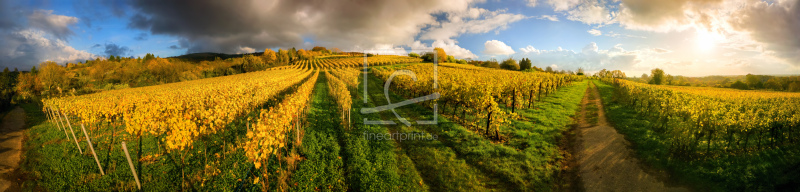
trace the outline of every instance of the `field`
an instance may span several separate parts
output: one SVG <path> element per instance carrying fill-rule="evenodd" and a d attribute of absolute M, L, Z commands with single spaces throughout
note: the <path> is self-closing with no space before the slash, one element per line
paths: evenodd
<path fill-rule="evenodd" d="M 85 95 L 60 97 L 22 105 L 27 113 L 27 130 L 21 167 L 22 189 L 32 191 L 240 191 L 581 191 L 586 186 L 604 186 L 604 182 L 581 178 L 581 146 L 595 146 L 581 130 L 599 126 L 618 132 L 633 144 L 628 147 L 644 164 L 626 163 L 638 169 L 657 170 L 672 177 L 655 179 L 651 182 L 690 190 L 737 191 L 797 189 L 798 170 L 797 142 L 800 94 L 648 85 L 623 80 L 531 71 L 514 71 L 451 63 L 431 64 L 416 58 L 400 56 L 373 56 L 367 68 L 362 65 L 364 57 L 341 56 L 299 61 L 287 66 L 270 68 L 263 71 L 152 86 L 114 90 Z"/>

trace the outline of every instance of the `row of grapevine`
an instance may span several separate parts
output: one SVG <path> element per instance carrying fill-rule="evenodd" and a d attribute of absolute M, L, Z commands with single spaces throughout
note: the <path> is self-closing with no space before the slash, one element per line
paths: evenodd
<path fill-rule="evenodd" d="M 670 151 L 676 156 L 688 158 L 717 155 L 723 153 L 746 153 L 763 149 L 788 145 L 795 145 L 800 142 L 797 138 L 800 137 L 800 94 L 793 93 L 758 91 L 743 91 L 713 88 L 699 88 L 649 85 L 625 80 L 616 79 L 611 82 L 616 88 L 614 94 L 615 100 L 632 108 L 655 124 L 652 130 L 666 136 L 671 147 Z"/>
<path fill-rule="evenodd" d="M 360 75 L 362 75 L 361 70 L 355 69 L 337 69 L 339 70 L 334 70 L 330 71 L 332 75 L 336 76 L 338 78 L 344 82 L 351 91 L 352 92 L 356 91 L 359 84 Z"/>
<path fill-rule="evenodd" d="M 289 94 L 281 103 L 267 110 L 262 110 L 257 121 L 252 127 L 248 129 L 246 135 L 248 139 L 244 146 L 246 155 L 250 161 L 254 162 L 256 169 L 262 168 L 263 177 L 267 177 L 266 165 L 271 156 L 287 145 L 287 135 L 293 128 L 297 130 L 302 126 L 301 123 L 305 116 L 305 112 L 309 104 L 311 94 L 318 78 L 319 73 L 317 72 L 296 89 L 294 93 Z"/>
<path fill-rule="evenodd" d="M 365 59 L 364 57 L 335 57 L 331 58 L 324 58 L 320 59 L 304 60 L 297 61 L 292 65 L 297 67 L 305 69 L 331 69 L 346 68 L 359 67 L 363 66 Z M 376 56 L 368 57 L 367 60 L 369 66 L 374 66 L 391 65 L 405 63 L 415 63 L 422 62 L 422 59 L 403 56 L 387 55 L 383 55 L 381 56 Z"/>
<path fill-rule="evenodd" d="M 169 150 L 183 149 L 191 144 L 194 139 L 202 135 L 215 133 L 236 118 L 250 111 L 272 99 L 280 92 L 298 83 L 313 73 L 307 70 L 287 69 L 256 72 L 239 75 L 221 77 L 146 87 L 109 91 L 93 94 L 44 100 L 44 107 L 63 111 L 66 115 L 78 118 L 82 124 L 94 125 L 104 122 L 123 122 L 128 133 L 139 136 L 145 133 L 157 136 L 164 135 L 163 140 Z"/>
<path fill-rule="evenodd" d="M 350 122 L 350 114 L 352 102 L 351 97 L 350 91 L 348 89 L 347 85 L 341 80 L 335 76 L 330 74 L 329 72 L 325 72 L 325 75 L 328 80 L 328 90 L 331 95 L 335 99 L 338 106 L 339 106 L 340 112 L 341 124 L 346 126 L 349 130 Z"/>
<path fill-rule="evenodd" d="M 499 128 L 507 118 L 514 118 L 516 108 L 532 107 L 535 100 L 555 91 L 559 87 L 566 85 L 570 82 L 582 80 L 581 76 L 577 76 L 543 73 L 532 73 L 480 68 L 470 68 L 466 65 L 452 64 L 446 64 L 438 68 L 437 75 L 437 88 L 433 86 L 433 77 L 434 73 L 432 64 L 419 64 L 401 68 L 414 72 L 416 76 L 416 81 L 407 76 L 396 76 L 392 81 L 391 87 L 395 92 L 408 97 L 414 98 L 431 94 L 437 92 L 441 95 L 439 99 L 435 101 L 440 107 L 442 114 L 450 113 L 453 117 L 470 127 L 485 127 L 486 135 L 491 135 L 490 131 L 494 128 L 495 136 L 499 138 Z M 386 81 L 395 70 L 382 68 L 376 68 L 375 73 L 378 77 Z M 501 108 L 502 104 L 511 108 L 511 114 Z M 478 119 L 467 119 L 470 118 L 486 117 L 485 125 Z M 433 100 L 426 105 L 432 105 Z M 457 113 L 460 108 L 461 114 Z"/>

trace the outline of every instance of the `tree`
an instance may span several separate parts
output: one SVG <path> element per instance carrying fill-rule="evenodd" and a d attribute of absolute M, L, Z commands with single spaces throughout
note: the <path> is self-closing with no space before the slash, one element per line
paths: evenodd
<path fill-rule="evenodd" d="M 411 57 L 418 58 L 421 56 L 417 53 L 411 52 L 413 53 L 409 53 L 408 56 Z"/>
<path fill-rule="evenodd" d="M 263 70 L 267 68 L 267 66 L 261 57 L 254 56 L 250 54 L 243 56 L 244 61 L 242 65 L 243 69 L 247 72 L 258 71 Z"/>
<path fill-rule="evenodd" d="M 517 61 L 512 58 L 508 58 L 501 63 L 500 68 L 502 68 L 508 70 L 519 70 L 520 68 L 520 67 L 517 63 Z"/>
<path fill-rule="evenodd" d="M 306 60 L 311 59 L 312 56 L 311 55 L 309 52 L 304 50 L 305 49 L 299 49 L 297 53 L 298 59 L 302 60 Z"/>
<path fill-rule="evenodd" d="M 57 90 L 60 94 L 62 90 L 67 90 L 69 83 L 69 79 L 66 74 L 66 69 L 52 61 L 48 61 L 40 64 L 41 71 L 40 72 L 39 77 L 43 85 L 44 91 L 48 91 L 48 93 L 52 95 Z"/>
<path fill-rule="evenodd" d="M 759 89 L 763 88 L 763 84 L 760 79 L 757 75 L 749 74 L 747 74 L 746 77 L 746 81 L 749 87 L 753 89 Z"/>
<path fill-rule="evenodd" d="M 37 95 L 41 94 L 42 88 L 42 84 L 38 76 L 32 73 L 23 73 L 18 76 L 17 83 L 15 87 L 16 94 L 20 96 L 24 99 L 30 99 Z"/>
<path fill-rule="evenodd" d="M 659 68 L 654 68 L 656 69 L 651 70 L 651 78 L 649 82 L 647 83 L 652 84 L 659 85 L 663 84 L 664 78 L 664 72 L 663 70 Z"/>
<path fill-rule="evenodd" d="M 500 68 L 500 66 L 496 59 L 490 59 L 492 60 L 485 61 L 482 66 L 484 67 L 491 68 Z"/>
<path fill-rule="evenodd" d="M 673 76 L 668 74 L 665 79 L 665 83 L 668 85 L 673 85 L 674 81 L 672 80 L 674 80 Z"/>
<path fill-rule="evenodd" d="M 450 63 L 455 63 L 456 61 L 457 60 L 453 57 L 455 56 L 449 55 L 447 57 L 447 62 Z"/>
<path fill-rule="evenodd" d="M 442 48 L 436 47 L 438 48 L 434 48 L 435 53 L 436 51 L 437 62 L 443 63 L 441 62 L 446 62 L 447 58 L 447 54 L 445 52 Z"/>
<path fill-rule="evenodd" d="M 800 92 L 800 83 L 798 82 L 793 82 L 789 84 L 787 90 L 793 92 Z"/>
<path fill-rule="evenodd" d="M 748 85 L 743 82 L 739 80 L 738 80 L 732 84 L 731 87 L 731 88 L 744 90 L 748 89 Z"/>
<path fill-rule="evenodd" d="M 530 69 L 532 65 L 531 61 L 527 58 L 522 58 L 519 62 L 519 66 L 522 71 Z"/>
<path fill-rule="evenodd" d="M 331 52 L 335 54 L 339 54 L 343 52 L 338 48 L 334 48 L 330 50 L 332 51 Z"/>
<path fill-rule="evenodd" d="M 322 52 L 328 49 L 324 48 L 326 47 L 316 46 L 314 47 L 313 47 L 311 51 Z"/>
<path fill-rule="evenodd" d="M 584 69 L 582 68 L 578 68 L 577 73 L 577 75 L 584 75 Z"/>
<path fill-rule="evenodd" d="M 265 64 L 272 66 L 277 60 L 277 56 L 276 52 L 271 49 L 265 49 L 265 51 L 262 57 Z"/>
<path fill-rule="evenodd" d="M 458 62 L 456 63 L 461 64 L 467 64 L 467 61 L 463 59 L 460 59 L 456 61 Z"/>
<path fill-rule="evenodd" d="M 765 83 L 765 88 L 771 89 L 776 91 L 780 91 L 784 89 L 783 88 L 781 84 L 777 78 L 773 78 L 775 77 L 771 78 Z"/>
<path fill-rule="evenodd" d="M 553 68 L 551 66 L 547 66 L 549 67 L 546 67 L 545 72 L 552 73 L 554 72 Z"/>

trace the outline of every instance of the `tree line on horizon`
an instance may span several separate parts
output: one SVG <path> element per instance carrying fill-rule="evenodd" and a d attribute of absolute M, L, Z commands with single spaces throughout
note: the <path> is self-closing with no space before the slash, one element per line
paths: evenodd
<path fill-rule="evenodd" d="M 756 75 L 752 74 L 733 76 L 716 76 L 696 77 L 674 76 L 666 73 L 660 68 L 651 69 L 651 74 L 643 74 L 639 77 L 633 77 L 627 79 L 637 82 L 660 85 L 690 86 L 705 87 L 730 88 L 744 90 L 766 90 L 777 91 L 800 92 L 800 76 L 786 76 Z"/>

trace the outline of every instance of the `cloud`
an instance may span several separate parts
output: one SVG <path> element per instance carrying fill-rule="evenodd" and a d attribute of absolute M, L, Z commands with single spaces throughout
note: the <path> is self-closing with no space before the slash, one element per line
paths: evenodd
<path fill-rule="evenodd" d="M 514 54 L 515 52 L 511 47 L 500 41 L 496 40 L 489 40 L 491 41 L 486 41 L 484 45 L 484 49 L 483 53 L 485 54 L 492 55 L 507 55 Z"/>
<path fill-rule="evenodd" d="M 52 14 L 53 12 L 49 10 L 31 10 L 19 5 L 13 4 L 9 1 L 4 1 L 0 0 L 0 43 L 0 66 L 4 67 L 24 69 L 28 69 L 45 61 L 53 61 L 61 64 L 69 62 L 75 62 L 90 59 L 96 56 L 83 50 L 78 50 L 68 45 L 66 41 L 73 33 L 68 27 L 74 25 L 79 21 L 73 17 Z"/>
<path fill-rule="evenodd" d="M 458 59 L 465 59 L 469 58 L 472 59 L 476 59 L 479 57 L 473 53 L 469 50 L 458 46 L 456 41 L 451 39 L 444 40 L 437 40 L 432 43 L 430 47 L 424 44 L 419 41 L 416 41 L 408 46 L 413 50 L 431 50 L 434 48 L 438 47 L 443 49 L 447 55 L 451 55 Z"/>
<path fill-rule="evenodd" d="M 486 33 L 492 31 L 503 30 L 507 28 L 508 24 L 527 18 L 526 16 L 519 14 L 513 14 L 505 13 L 505 10 L 490 11 L 480 8 L 470 8 L 467 11 L 448 14 L 448 22 L 442 22 L 438 25 L 431 27 L 421 34 L 420 40 L 438 40 L 451 39 L 461 34 L 469 34 Z"/>
<path fill-rule="evenodd" d="M 645 58 L 647 53 L 636 51 L 625 51 L 619 44 L 607 50 L 600 49 L 595 42 L 587 44 L 580 52 L 560 48 L 553 50 L 541 50 L 535 49 L 530 45 L 522 50 L 524 51 L 518 57 L 526 57 L 530 59 L 535 66 L 541 67 L 554 65 L 560 69 L 569 70 L 574 70 L 578 68 L 582 68 L 588 71 L 597 71 L 604 68 L 611 69 L 620 69 L 622 70 L 631 69 Z"/>
<path fill-rule="evenodd" d="M 0 47 L 0 66 L 11 67 L 17 67 L 21 69 L 26 69 L 45 61 L 53 61 L 59 63 L 76 62 L 91 59 L 97 56 L 85 51 L 77 50 L 70 46 L 63 40 L 55 38 L 50 38 L 48 34 L 44 31 L 35 29 L 23 29 L 25 30 L 14 31 L 0 34 L 0 39 L 4 42 Z"/>
<path fill-rule="evenodd" d="M 372 47 L 379 44 L 406 45 L 412 44 L 425 28 L 442 28 L 441 24 L 458 22 L 454 20 L 438 21 L 433 14 L 442 14 L 463 19 L 463 24 L 471 27 L 455 27 L 459 32 L 463 31 L 468 33 L 498 30 L 508 23 L 498 23 L 516 19 L 517 15 L 491 11 L 483 12 L 470 7 L 472 0 L 423 0 L 401 1 L 384 0 L 351 2 L 299 0 L 295 1 L 265 1 L 249 0 L 226 2 L 211 0 L 193 1 L 190 6 L 183 2 L 176 2 L 152 0 L 132 1 L 131 6 L 137 13 L 130 17 L 129 27 L 150 31 L 153 34 L 176 36 L 189 42 L 187 52 L 236 52 L 240 45 L 257 49 L 300 46 L 308 39 L 313 39 L 315 44 L 346 49 L 357 47 Z M 445 37 L 454 36 L 449 33 L 443 33 Z M 436 40 L 442 36 L 432 36 L 430 38 Z"/>
<path fill-rule="evenodd" d="M 538 17 L 535 18 L 537 19 L 548 20 L 556 22 L 559 21 L 558 17 L 555 15 L 542 15 Z"/>
<path fill-rule="evenodd" d="M 602 32 L 599 30 L 595 29 L 591 29 L 587 31 L 589 33 L 594 36 L 598 36 L 602 35 Z"/>
<path fill-rule="evenodd" d="M 532 7 L 536 7 L 537 5 L 537 0 L 527 0 L 528 4 L 527 2 L 527 6 Z"/>
<path fill-rule="evenodd" d="M 654 48 L 650 50 L 654 51 L 653 52 L 661 54 L 665 53 L 669 53 L 673 51 L 661 48 Z"/>
<path fill-rule="evenodd" d="M 172 45 L 167 48 L 174 49 L 183 49 L 181 48 L 176 45 Z"/>
<path fill-rule="evenodd" d="M 605 33 L 605 36 L 613 37 L 617 38 L 621 37 L 632 38 L 639 38 L 644 39 L 648 37 L 632 35 L 627 34 L 623 34 L 617 33 L 613 31 L 607 31 L 609 32 Z"/>
<path fill-rule="evenodd" d="M 763 43 L 765 48 L 780 57 L 797 66 L 800 66 L 800 34 L 800 4 L 796 1 L 779 1 L 774 3 L 760 2 L 755 2 L 744 8 L 733 12 L 729 22 L 734 30 L 746 32 L 753 40 Z M 757 50 L 757 45 L 746 45 L 751 48 Z"/>
<path fill-rule="evenodd" d="M 528 46 L 524 48 L 520 48 L 520 52 L 521 51 L 525 54 L 536 53 L 536 54 L 540 53 L 540 50 L 537 49 L 530 45 L 528 45 Z"/>
<path fill-rule="evenodd" d="M 133 50 L 132 50 L 126 46 L 120 46 L 116 44 L 112 43 L 107 43 L 109 44 L 105 44 L 105 49 L 104 53 L 108 56 L 114 55 L 115 56 L 129 56 L 130 52 L 131 54 Z"/>
<path fill-rule="evenodd" d="M 617 19 L 623 27 L 630 29 L 657 31 L 663 32 L 673 30 L 681 30 L 685 29 L 695 22 L 696 19 L 709 18 L 707 14 L 719 9 L 721 4 L 722 0 L 657 0 L 651 1 L 629 0 L 624 0 L 620 3 L 619 14 Z"/>
<path fill-rule="evenodd" d="M 237 54 L 250 53 L 254 53 L 255 51 L 255 49 L 254 48 L 243 46 L 245 47 L 239 47 L 237 52 L 235 53 Z"/>
<path fill-rule="evenodd" d="M 139 41 L 144 41 L 148 39 L 148 34 L 146 33 L 140 33 L 132 39 Z"/>
<path fill-rule="evenodd" d="M 102 47 L 102 45 L 100 44 L 96 44 L 92 46 L 91 46 L 90 50 L 91 49 Z"/>
<path fill-rule="evenodd" d="M 548 0 L 547 4 L 551 6 L 554 11 L 566 14 L 568 20 L 578 21 L 587 24 L 601 24 L 610 23 L 612 20 L 612 13 L 606 6 L 604 0 Z"/>
<path fill-rule="evenodd" d="M 35 10 L 32 14 L 28 16 L 28 22 L 30 27 L 39 29 L 48 33 L 54 36 L 59 39 L 66 40 L 69 36 L 74 35 L 74 32 L 68 27 L 78 22 L 78 18 L 67 16 L 60 15 L 56 15 L 52 14 L 53 10 Z"/>

